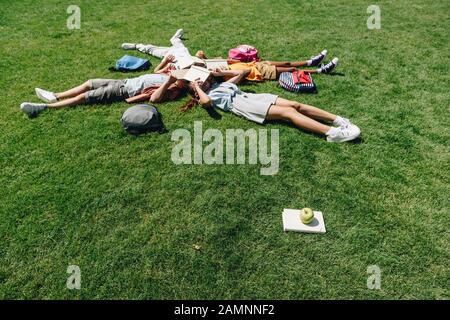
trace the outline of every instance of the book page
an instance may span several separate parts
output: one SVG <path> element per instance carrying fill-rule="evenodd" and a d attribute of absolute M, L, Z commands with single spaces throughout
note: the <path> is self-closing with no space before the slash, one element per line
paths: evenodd
<path fill-rule="evenodd" d="M 184 69 L 188 68 L 195 63 L 194 59 L 192 57 L 188 56 L 177 57 L 175 64 L 175 67 L 178 69 Z"/>
<path fill-rule="evenodd" d="M 225 68 L 228 69 L 228 63 L 226 59 L 206 59 L 205 62 L 208 70 L 214 70 L 218 68 L 221 69 Z"/>
<path fill-rule="evenodd" d="M 196 66 L 192 66 L 184 76 L 183 79 L 187 80 L 188 81 L 194 81 L 197 79 L 198 79 L 203 82 L 205 82 L 209 76 L 211 72 L 208 70 L 204 68 Z"/>

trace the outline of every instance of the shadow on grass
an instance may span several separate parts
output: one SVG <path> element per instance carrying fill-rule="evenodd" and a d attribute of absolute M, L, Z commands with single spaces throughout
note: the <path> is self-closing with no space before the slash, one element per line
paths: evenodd
<path fill-rule="evenodd" d="M 39 114 L 40 113 L 32 113 L 34 114 L 29 114 L 27 115 L 28 119 L 31 119 L 32 120 L 37 118 Z"/>
<path fill-rule="evenodd" d="M 222 119 L 222 115 L 218 112 L 217 111 L 215 108 L 203 108 L 208 114 L 210 117 L 216 120 L 220 120 Z"/>
<path fill-rule="evenodd" d="M 353 140 L 347 142 L 347 143 L 356 144 L 361 144 L 365 141 L 364 140 L 361 136 Z"/>
<path fill-rule="evenodd" d="M 333 72 L 326 75 L 331 76 L 336 76 L 345 77 L 345 74 L 340 72 Z"/>
<path fill-rule="evenodd" d="M 320 134 L 308 131 L 303 131 L 305 130 L 300 129 L 293 124 L 288 122 L 285 122 L 281 120 L 269 120 L 264 123 L 269 124 L 281 124 L 285 126 L 289 127 L 302 133 L 308 135 L 316 137 L 320 139 L 324 139 L 324 136 Z M 347 143 L 356 144 L 362 144 L 365 140 L 361 137 L 359 137 L 353 140 L 345 142 Z"/>
<path fill-rule="evenodd" d="M 269 120 L 264 123 L 271 124 L 280 124 L 291 128 L 303 134 L 305 134 L 316 137 L 322 139 L 323 139 L 323 135 L 316 133 L 308 131 L 303 131 L 305 130 L 300 129 L 293 124 L 291 123 L 280 120 Z"/>

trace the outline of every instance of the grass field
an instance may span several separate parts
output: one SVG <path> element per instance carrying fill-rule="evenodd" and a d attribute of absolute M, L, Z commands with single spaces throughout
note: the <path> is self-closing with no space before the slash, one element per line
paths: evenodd
<path fill-rule="evenodd" d="M 24 1 L 0 2 L 0 86 L 4 92 L 0 103 L 0 298 L 7 299 L 253 299 L 446 299 L 450 298 L 449 203 L 449 25 L 450 3 L 446 1 L 274 1 L 93 1 Z M 226 55 L 228 49 L 243 42 L 256 46 L 264 59 L 289 60 L 307 58 L 325 48 L 340 59 L 339 74 L 317 76 L 318 95 L 299 95 L 284 91 L 273 82 L 241 86 L 245 89 L 282 95 L 349 117 L 363 130 L 362 144 L 329 144 L 324 139 L 282 124 L 268 124 L 266 128 L 280 130 L 280 172 L 275 176 L 260 176 L 260 165 L 174 165 L 171 160 L 171 131 L 180 127 L 192 130 L 194 121 L 201 120 L 205 129 L 265 128 L 228 113 L 215 120 L 199 107 L 187 113 L 178 112 L 185 99 L 159 106 L 169 133 L 132 137 L 123 131 L 118 121 L 128 104 L 119 102 L 110 106 L 85 106 L 45 112 L 31 120 L 18 110 L 21 101 L 36 101 L 35 86 L 59 91 L 79 84 L 90 78 L 125 78 L 131 75 L 110 72 L 107 68 L 125 53 L 120 47 L 121 42 L 140 42 L 166 45 L 177 28 L 184 28 L 191 53 L 203 48 L 210 56 Z M 324 211 L 328 234 L 310 235 L 283 232 L 281 222 L 282 208 L 300 208 L 306 206 Z M 81 9 L 81 30 L 68 30 L 66 26 L 68 4 L 78 4 Z M 66 289 L 67 266 L 79 265 L 82 276 L 81 290 Z M 381 30 L 367 30 L 367 9 L 372 3 L 381 6 Z M 378 265 L 382 271 L 381 290 L 368 290 L 366 282 L 369 265 Z M 159 60 L 134 51 L 135 56 L 148 57 L 155 67 Z"/>

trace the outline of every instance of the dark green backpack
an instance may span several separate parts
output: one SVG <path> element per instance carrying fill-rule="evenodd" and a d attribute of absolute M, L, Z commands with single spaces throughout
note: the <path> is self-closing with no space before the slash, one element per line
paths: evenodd
<path fill-rule="evenodd" d="M 121 119 L 121 123 L 124 129 L 129 133 L 133 135 L 137 135 L 149 132 L 154 132 L 156 131 L 160 133 L 164 131 L 164 126 L 162 121 L 161 116 L 155 107 L 149 105 L 143 104 L 139 104 L 141 105 L 136 105 L 129 108 L 125 111 Z"/>

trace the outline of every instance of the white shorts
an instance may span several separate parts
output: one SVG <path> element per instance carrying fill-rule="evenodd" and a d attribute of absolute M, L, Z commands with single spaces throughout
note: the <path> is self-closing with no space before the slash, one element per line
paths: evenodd
<path fill-rule="evenodd" d="M 275 104 L 278 97 L 277 95 L 262 93 L 264 94 L 259 94 L 247 93 L 243 92 L 242 94 L 237 94 L 233 97 L 232 106 L 230 111 L 237 115 L 241 116 L 249 120 L 262 124 L 266 119 L 268 111 L 271 105 Z"/>

